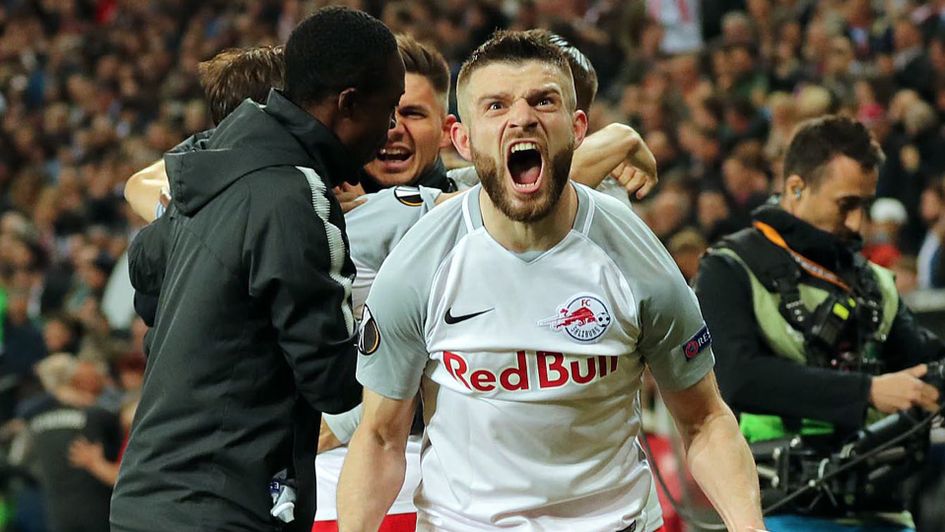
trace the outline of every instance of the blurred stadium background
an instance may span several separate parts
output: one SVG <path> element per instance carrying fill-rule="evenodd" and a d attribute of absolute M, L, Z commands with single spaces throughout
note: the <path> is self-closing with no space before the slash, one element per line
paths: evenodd
<path fill-rule="evenodd" d="M 867 256 L 897 272 L 899 289 L 926 324 L 942 335 L 945 328 L 945 253 L 940 252 L 945 230 L 945 136 L 945 1 L 875 0 L 435 0 L 334 2 L 289 0 L 0 0 L 0 383 L 0 529 L 46 531 L 43 508 L 52 504 L 79 512 L 88 511 L 100 491 L 81 488 L 92 479 L 107 488 L 111 450 L 82 441 L 40 445 L 24 436 L 24 419 L 67 368 L 82 370 L 81 397 L 114 414 L 126 432 L 145 361 L 141 350 L 145 326 L 134 317 L 123 252 L 142 224 L 121 197 L 125 179 L 189 135 L 212 126 L 197 79 L 197 64 L 226 48 L 283 43 L 298 20 L 324 4 L 344 4 L 374 13 L 393 29 L 434 44 L 448 59 L 454 76 L 465 56 L 496 28 L 549 28 L 572 42 L 590 58 L 599 74 L 600 92 L 590 114 L 592 130 L 614 121 L 635 126 L 656 154 L 660 170 L 659 188 L 635 208 L 669 248 L 686 277 L 694 276 L 700 255 L 717 237 L 747 225 L 749 212 L 779 188 L 781 158 L 792 128 L 801 120 L 833 112 L 854 116 L 868 125 L 887 153 L 864 241 Z M 671 472 L 679 494 L 690 492 L 684 480 Z M 40 360 L 50 361 L 38 375 L 34 368 Z M 667 450 L 667 470 L 673 470 L 672 452 Z M 681 526 L 669 510 L 668 526 Z M 656 417 L 655 431 L 669 431 Z M 450 164 L 458 162 L 455 154 L 443 154 Z"/>

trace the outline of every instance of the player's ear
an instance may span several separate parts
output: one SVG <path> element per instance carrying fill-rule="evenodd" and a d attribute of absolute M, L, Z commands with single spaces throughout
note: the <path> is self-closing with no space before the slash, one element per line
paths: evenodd
<path fill-rule="evenodd" d="M 450 137 L 455 148 L 460 155 L 466 160 L 471 161 L 472 157 L 468 130 L 464 124 L 459 122 L 454 122 L 451 127 L 450 132 Z"/>
<path fill-rule="evenodd" d="M 448 148 L 451 143 L 451 131 L 454 124 L 456 124 L 458 120 L 456 116 L 452 114 L 447 114 L 443 121 L 442 128 L 442 136 L 438 147 L 441 149 Z"/>
<path fill-rule="evenodd" d="M 575 148 L 579 146 L 583 141 L 587 133 L 588 127 L 588 118 L 585 112 L 581 110 L 576 110 L 573 116 L 573 126 L 575 141 Z"/>
<path fill-rule="evenodd" d="M 356 107 L 360 104 L 361 94 L 356 88 L 346 88 L 339 93 L 337 99 L 337 107 L 342 117 L 350 118 L 354 115 Z"/>

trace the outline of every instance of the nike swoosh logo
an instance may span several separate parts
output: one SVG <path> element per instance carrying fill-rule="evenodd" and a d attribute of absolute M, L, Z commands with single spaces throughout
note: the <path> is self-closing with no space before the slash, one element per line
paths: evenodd
<path fill-rule="evenodd" d="M 451 306 L 447 311 L 445 315 L 444 320 L 447 324 L 456 324 L 461 322 L 478 316 L 489 312 L 495 309 L 494 307 L 481 311 L 469 314 L 454 316 L 451 313 Z"/>

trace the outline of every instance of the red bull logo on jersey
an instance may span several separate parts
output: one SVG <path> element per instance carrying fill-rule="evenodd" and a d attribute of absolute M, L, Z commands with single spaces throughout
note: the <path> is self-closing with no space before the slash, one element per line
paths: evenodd
<path fill-rule="evenodd" d="M 447 373 L 460 384 L 471 391 L 486 392 L 501 390 L 510 392 L 560 388 L 569 384 L 586 385 L 607 377 L 617 371 L 620 356 L 591 356 L 581 357 L 567 356 L 561 353 L 538 351 L 531 357 L 524 351 L 516 352 L 515 364 L 496 371 L 486 368 L 475 368 L 465 356 L 444 350 L 442 360 Z"/>
<path fill-rule="evenodd" d="M 611 314 L 604 303 L 599 298 L 592 296 L 579 296 L 560 308 L 556 316 L 539 321 L 538 325 L 544 327 L 550 327 L 554 330 L 564 332 L 573 339 L 579 342 L 586 343 L 595 342 L 602 336 L 609 326 L 612 320 Z"/>

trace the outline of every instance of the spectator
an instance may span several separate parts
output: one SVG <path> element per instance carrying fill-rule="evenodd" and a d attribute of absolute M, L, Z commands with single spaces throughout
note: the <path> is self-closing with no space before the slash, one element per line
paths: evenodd
<path fill-rule="evenodd" d="M 46 392 L 45 396 L 30 406 L 22 415 L 27 424 L 31 445 L 27 462 L 36 473 L 44 492 L 48 523 L 53 531 L 107 531 L 111 485 L 102 482 L 85 471 L 69 464 L 69 446 L 78 437 L 102 446 L 104 456 L 114 461 L 118 452 L 121 438 L 117 418 L 94 405 L 104 383 L 104 376 L 100 367 L 90 362 L 82 362 L 67 354 L 56 354 L 48 357 L 36 366 L 36 372 Z"/>
<path fill-rule="evenodd" d="M 0 287 L 0 334 L 2 334 L 2 351 L 0 351 L 0 425 L 12 417 L 17 401 L 35 392 L 35 382 L 32 376 L 32 367 L 46 356 L 47 352 L 40 329 L 27 316 L 28 291 L 18 287 L 13 287 L 4 293 Z"/>
<path fill-rule="evenodd" d="M 880 198 L 874 202 L 870 208 L 868 225 L 864 231 L 865 243 L 862 253 L 868 260 L 885 267 L 890 268 L 901 258 L 902 253 L 897 244 L 900 230 L 907 221 L 907 214 L 905 208 L 899 201 L 889 198 Z"/>
<path fill-rule="evenodd" d="M 945 232 L 945 190 L 943 190 L 941 181 L 934 181 L 925 188 L 922 193 L 919 212 L 923 225 L 928 228 L 919 251 L 916 268 L 918 288 L 923 289 L 933 288 L 932 275 L 936 256 L 938 255 Z"/>
<path fill-rule="evenodd" d="M 896 288 L 901 295 L 906 296 L 919 289 L 917 274 L 917 262 L 915 257 L 911 256 L 900 256 L 892 265 L 891 269 L 894 273 L 896 277 Z"/>
<path fill-rule="evenodd" d="M 708 247 L 706 240 L 699 231 L 691 228 L 686 228 L 676 233 L 668 242 L 667 248 L 672 256 L 687 282 L 691 282 L 696 276 L 700 259 Z"/>
<path fill-rule="evenodd" d="M 893 34 L 894 51 L 893 60 L 896 83 L 902 87 L 914 90 L 924 97 L 930 96 L 932 87 L 932 69 L 924 44 L 922 33 L 919 27 L 909 18 L 903 17 L 895 22 Z"/>
<path fill-rule="evenodd" d="M 598 70 L 601 96 L 590 110 L 591 130 L 618 120 L 635 126 L 657 154 L 663 180 L 649 199 L 675 207 L 679 180 L 692 205 L 690 222 L 709 242 L 746 224 L 727 195 L 723 167 L 746 139 L 760 141 L 771 190 L 781 190 L 781 155 L 798 121 L 836 111 L 858 117 L 880 142 L 888 158 L 880 170 L 878 196 L 900 200 L 909 218 L 893 245 L 916 258 L 919 287 L 930 288 L 940 217 L 935 182 L 945 171 L 942 125 L 945 117 L 945 40 L 942 36 L 942 2 L 812 2 L 775 2 L 768 0 L 684 2 L 705 43 L 683 54 L 672 53 L 682 12 L 676 0 L 552 2 L 498 2 L 494 0 L 403 0 L 396 2 L 344 0 L 425 39 L 445 54 L 454 78 L 461 60 L 497 26 L 555 28 L 588 54 Z M 0 13 L 0 290 L 8 294 L 16 318 L 25 304 L 27 320 L 7 331 L 5 342 L 17 342 L 18 332 L 40 330 L 55 349 L 114 361 L 125 353 L 131 323 L 119 289 L 105 302 L 100 279 L 109 270 L 121 272 L 124 249 L 143 223 L 120 204 L 124 177 L 154 161 L 179 140 L 213 125 L 203 107 L 198 65 L 224 49 L 275 46 L 282 42 L 310 8 L 339 2 L 327 0 L 208 5 L 182 11 L 178 2 L 79 2 L 67 0 L 55 2 L 11 2 Z M 32 372 L 25 371 L 4 397 L 6 417 L 40 391 Z M 8 347 L 0 365 L 39 358 L 39 352 Z M 735 101 L 749 102 L 752 109 L 735 110 Z M 443 154 L 448 170 L 456 158 Z"/>

